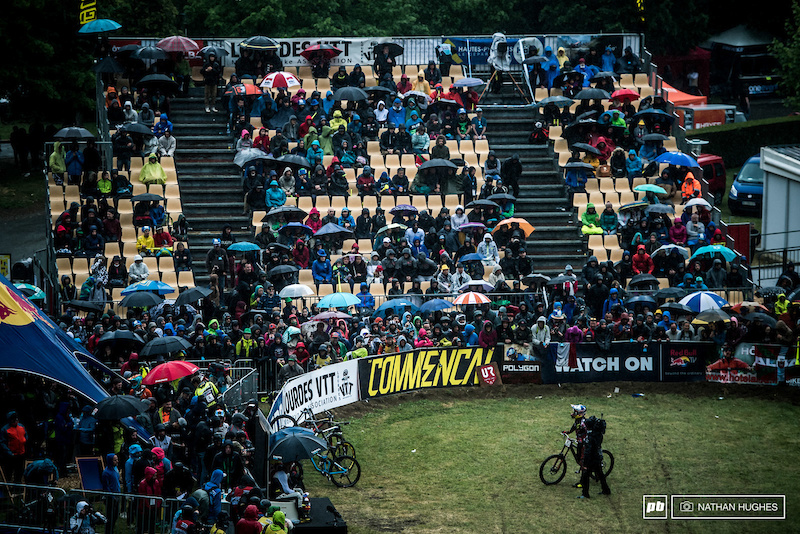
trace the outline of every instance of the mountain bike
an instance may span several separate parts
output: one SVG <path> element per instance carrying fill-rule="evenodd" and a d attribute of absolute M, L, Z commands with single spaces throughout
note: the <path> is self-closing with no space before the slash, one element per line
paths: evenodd
<path fill-rule="evenodd" d="M 559 483 L 565 476 L 567 469 L 567 451 L 571 452 L 576 463 L 580 466 L 580 461 L 578 457 L 578 443 L 576 439 L 570 437 L 567 433 L 562 431 L 561 433 L 565 438 L 564 444 L 560 453 L 552 455 L 545 459 L 542 463 L 539 470 L 539 475 L 542 482 L 546 485 L 553 485 Z M 602 449 L 602 469 L 606 477 L 611 473 L 614 465 L 614 457 L 612 453 L 606 449 Z M 596 478 L 592 473 L 591 478 Z"/>

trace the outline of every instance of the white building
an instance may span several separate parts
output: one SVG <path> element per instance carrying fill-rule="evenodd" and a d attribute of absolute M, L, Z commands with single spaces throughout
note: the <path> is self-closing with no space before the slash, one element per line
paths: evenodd
<path fill-rule="evenodd" d="M 800 247 L 800 144 L 791 146 L 761 147 L 761 167 L 764 171 L 764 191 L 762 213 L 762 241 L 761 245 L 763 250 L 780 250 Z"/>

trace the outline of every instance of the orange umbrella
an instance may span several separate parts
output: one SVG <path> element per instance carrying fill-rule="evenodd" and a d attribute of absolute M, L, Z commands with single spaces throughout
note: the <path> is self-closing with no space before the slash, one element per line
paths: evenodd
<path fill-rule="evenodd" d="M 525 233 L 525 237 L 527 237 L 534 232 L 535 228 L 528 222 L 524 219 L 520 218 L 510 218 L 502 221 L 497 224 L 492 232 L 493 233 L 507 226 L 510 228 L 512 223 L 518 223 L 521 230 Z"/>
<path fill-rule="evenodd" d="M 761 310 L 759 311 L 769 312 L 769 309 L 763 305 L 757 302 L 751 301 L 745 301 L 738 303 L 731 307 L 731 311 L 735 311 L 737 313 L 741 313 L 741 307 L 747 307 L 750 313 Z"/>
<path fill-rule="evenodd" d="M 452 302 L 457 305 L 471 305 L 486 304 L 492 302 L 489 298 L 481 293 L 473 292 L 468 292 L 461 295 Z"/>

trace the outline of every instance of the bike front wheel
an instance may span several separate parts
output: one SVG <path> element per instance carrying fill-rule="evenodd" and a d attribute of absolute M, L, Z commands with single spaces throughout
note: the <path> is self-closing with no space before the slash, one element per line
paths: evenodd
<path fill-rule="evenodd" d="M 613 469 L 615 460 L 613 455 L 610 451 L 603 449 L 603 455 L 602 470 L 605 476 L 608 477 Z"/>
<path fill-rule="evenodd" d="M 351 487 L 355 485 L 360 478 L 361 470 L 360 465 L 354 457 L 350 456 L 336 456 L 330 465 L 330 469 L 329 476 L 332 482 L 338 487 Z"/>
<path fill-rule="evenodd" d="M 349 456 L 354 458 L 356 457 L 355 450 L 354 446 L 349 442 L 345 440 L 340 440 L 332 447 L 334 452 L 334 456 Z"/>
<path fill-rule="evenodd" d="M 540 480 L 546 485 L 553 485 L 559 483 L 564 477 L 566 473 L 566 459 L 564 455 L 560 454 L 550 456 L 542 462 L 539 472 Z"/>
<path fill-rule="evenodd" d="M 297 426 L 297 422 L 295 418 L 289 415 L 283 414 L 285 415 L 280 415 L 274 418 L 269 424 L 273 431 L 277 431 L 283 428 Z"/>

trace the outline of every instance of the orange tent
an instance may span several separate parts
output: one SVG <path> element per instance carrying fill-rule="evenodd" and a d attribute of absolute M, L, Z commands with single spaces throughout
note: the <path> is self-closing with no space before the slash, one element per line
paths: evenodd
<path fill-rule="evenodd" d="M 665 82 L 662 83 L 663 88 L 668 94 L 668 100 L 676 106 L 697 105 L 707 105 L 707 97 L 703 96 L 696 96 L 678 90 Z"/>

